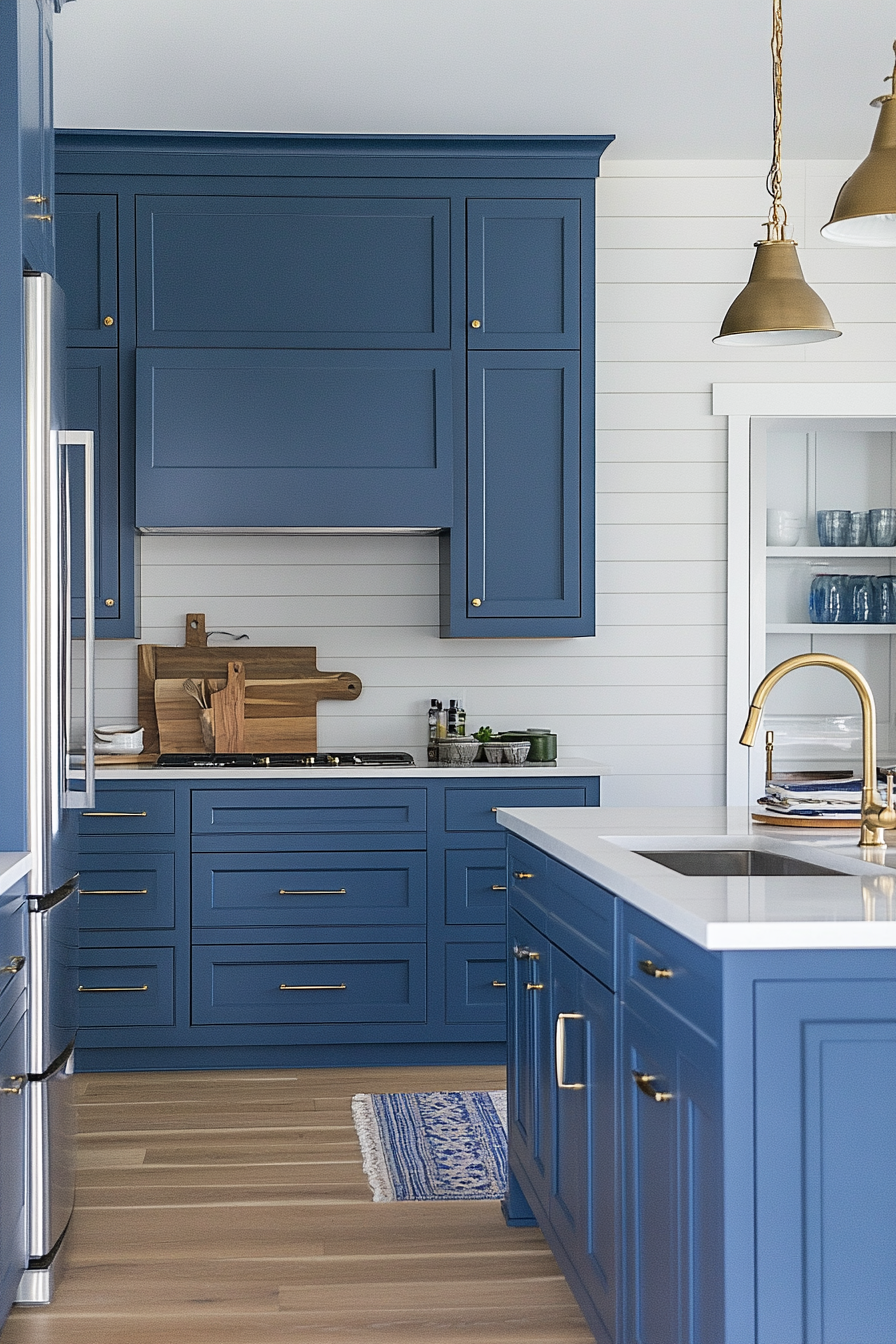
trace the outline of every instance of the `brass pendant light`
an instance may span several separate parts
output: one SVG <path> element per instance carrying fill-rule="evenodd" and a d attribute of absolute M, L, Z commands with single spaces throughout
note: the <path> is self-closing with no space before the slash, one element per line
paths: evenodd
<path fill-rule="evenodd" d="M 838 195 L 831 219 L 821 230 L 823 236 L 837 242 L 863 246 L 896 246 L 896 66 L 892 75 L 885 77 L 891 82 L 891 93 L 874 99 L 870 105 L 880 107 L 880 114 L 869 154 L 842 187 Z"/>
<path fill-rule="evenodd" d="M 766 226 L 767 238 L 756 243 L 756 253 L 748 283 L 730 306 L 714 343 L 735 346 L 775 346 L 817 342 L 838 337 L 841 333 L 835 329 L 825 304 L 804 280 L 794 241 L 785 236 L 787 214 L 782 201 L 781 149 L 783 24 L 780 0 L 773 0 L 773 27 L 772 44 L 774 87 L 774 140 L 773 159 L 766 184 L 773 201 Z"/>

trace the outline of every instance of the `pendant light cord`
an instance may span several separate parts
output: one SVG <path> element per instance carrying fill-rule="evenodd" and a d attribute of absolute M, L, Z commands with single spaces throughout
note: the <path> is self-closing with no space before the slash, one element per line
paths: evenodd
<path fill-rule="evenodd" d="M 768 193 L 773 198 L 766 227 L 769 241 L 784 241 L 787 213 L 782 200 L 782 175 L 781 164 L 782 142 L 782 109 L 783 31 L 782 0 L 773 0 L 773 29 L 771 45 L 773 64 L 774 112 L 774 135 L 773 158 L 766 182 Z"/>

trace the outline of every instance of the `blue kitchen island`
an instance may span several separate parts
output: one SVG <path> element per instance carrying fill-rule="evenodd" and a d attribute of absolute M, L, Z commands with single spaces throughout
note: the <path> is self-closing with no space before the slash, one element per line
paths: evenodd
<path fill-rule="evenodd" d="M 765 825 L 752 828 L 745 809 L 595 809 L 499 811 L 508 839 L 510 1005 L 508 1107 L 511 1177 L 504 1213 L 512 1224 L 540 1223 L 598 1341 L 652 1344 L 891 1344 L 896 1334 L 896 959 L 896 850 L 879 865 L 860 860 L 853 832 L 798 832 L 798 843 Z"/>

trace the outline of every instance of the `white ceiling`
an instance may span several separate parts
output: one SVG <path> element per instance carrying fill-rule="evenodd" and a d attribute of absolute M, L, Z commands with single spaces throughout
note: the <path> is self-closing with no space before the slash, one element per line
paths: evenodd
<path fill-rule="evenodd" d="M 771 0 L 481 0 L 75 0 L 56 19 L 56 117 L 58 126 L 325 133 L 616 134 L 612 155 L 622 158 L 766 158 L 770 152 L 771 104 L 770 55 Z M 873 0 L 785 0 L 784 158 L 859 159 L 866 154 L 877 116 L 867 103 L 885 88 L 896 30 L 896 5 Z"/>

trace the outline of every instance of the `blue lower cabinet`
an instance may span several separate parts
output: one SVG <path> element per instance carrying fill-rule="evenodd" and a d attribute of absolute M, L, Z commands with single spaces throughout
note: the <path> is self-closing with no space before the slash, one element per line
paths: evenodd
<path fill-rule="evenodd" d="M 585 787 L 568 782 L 544 785 L 527 781 L 507 786 L 491 778 L 487 783 L 472 785 L 449 785 L 445 790 L 445 830 L 449 832 L 462 831 L 488 831 L 505 839 L 506 833 L 496 820 L 497 810 L 530 807 L 580 807 L 597 802 L 597 798 L 588 798 Z"/>
<path fill-rule="evenodd" d="M 550 971 L 550 943 L 534 928 L 511 910 L 508 927 L 508 1133 L 510 1160 L 526 1198 L 543 1225 L 550 1206 L 550 1181 L 552 1061 L 550 1005 L 546 986 Z"/>
<path fill-rule="evenodd" d="M 649 1021 L 625 1006 L 623 1013 L 621 1084 L 623 1123 L 624 1218 L 626 1231 L 625 1339 L 642 1344 L 679 1344 L 683 1339 L 698 1344 L 715 1344 L 724 1337 L 722 1212 L 721 1073 L 718 1051 L 701 1035 L 669 1013 L 659 1012 Z"/>
<path fill-rule="evenodd" d="M 617 1286 L 616 1168 L 615 996 L 609 989 L 553 946 L 550 958 L 550 1000 L 554 1029 L 553 1055 L 554 1067 L 550 1202 L 549 1213 L 551 1230 L 568 1257 L 568 1278 L 598 1340 L 612 1341 L 616 1338 Z"/>
<path fill-rule="evenodd" d="M 354 834 L 423 832 L 426 828 L 426 789 L 403 789 L 342 787 L 338 785 L 322 788 L 193 789 L 192 794 L 192 835 L 246 834 L 271 835 L 291 834 L 350 833 Z"/>
<path fill-rule="evenodd" d="M 131 789 L 118 787 L 98 791 L 96 807 L 80 812 L 79 833 L 82 837 L 102 837 L 154 835 L 169 835 L 175 833 L 175 792 L 171 789 L 154 789 L 142 787 Z"/>
<path fill-rule="evenodd" d="M 506 915 L 507 892 L 505 851 L 503 847 L 499 849 L 450 849 L 445 851 L 445 922 L 450 925 L 490 925 L 504 922 Z"/>
<path fill-rule="evenodd" d="M 444 971 L 445 983 L 445 1023 L 504 1023 L 506 1018 L 507 988 L 507 965 L 505 943 L 501 941 L 490 943 L 447 942 L 445 949 Z"/>
<path fill-rule="evenodd" d="M 192 1015 L 193 1024 L 294 1024 L 349 1023 L 366 1024 L 424 1022 L 426 1015 L 426 944 L 393 943 L 383 948 L 366 944 L 196 946 L 193 950 Z"/>
<path fill-rule="evenodd" d="M 193 925 L 198 927 L 261 926 L 337 926 L 426 924 L 426 857 L 424 853 L 387 852 L 310 853 L 265 855 L 255 854 L 193 855 Z"/>
<path fill-rule="evenodd" d="M 119 1027 L 173 1026 L 175 1018 L 174 987 L 174 947 L 130 947 L 126 948 L 81 950 L 78 989 L 79 1029 Z"/>
<path fill-rule="evenodd" d="M 130 854 L 126 856 L 90 854 L 81 858 L 79 918 L 81 930 L 92 931 L 172 929 L 175 924 L 175 856 L 171 854 Z"/>
<path fill-rule="evenodd" d="M 0 1024 L 0 1152 L 3 1156 L 0 1165 L 0 1321 L 4 1320 L 14 1300 L 22 1272 L 27 1262 L 26 1237 L 26 1099 L 25 1078 L 27 1066 L 26 1010 L 27 996 L 21 989 L 5 1007 Z"/>

